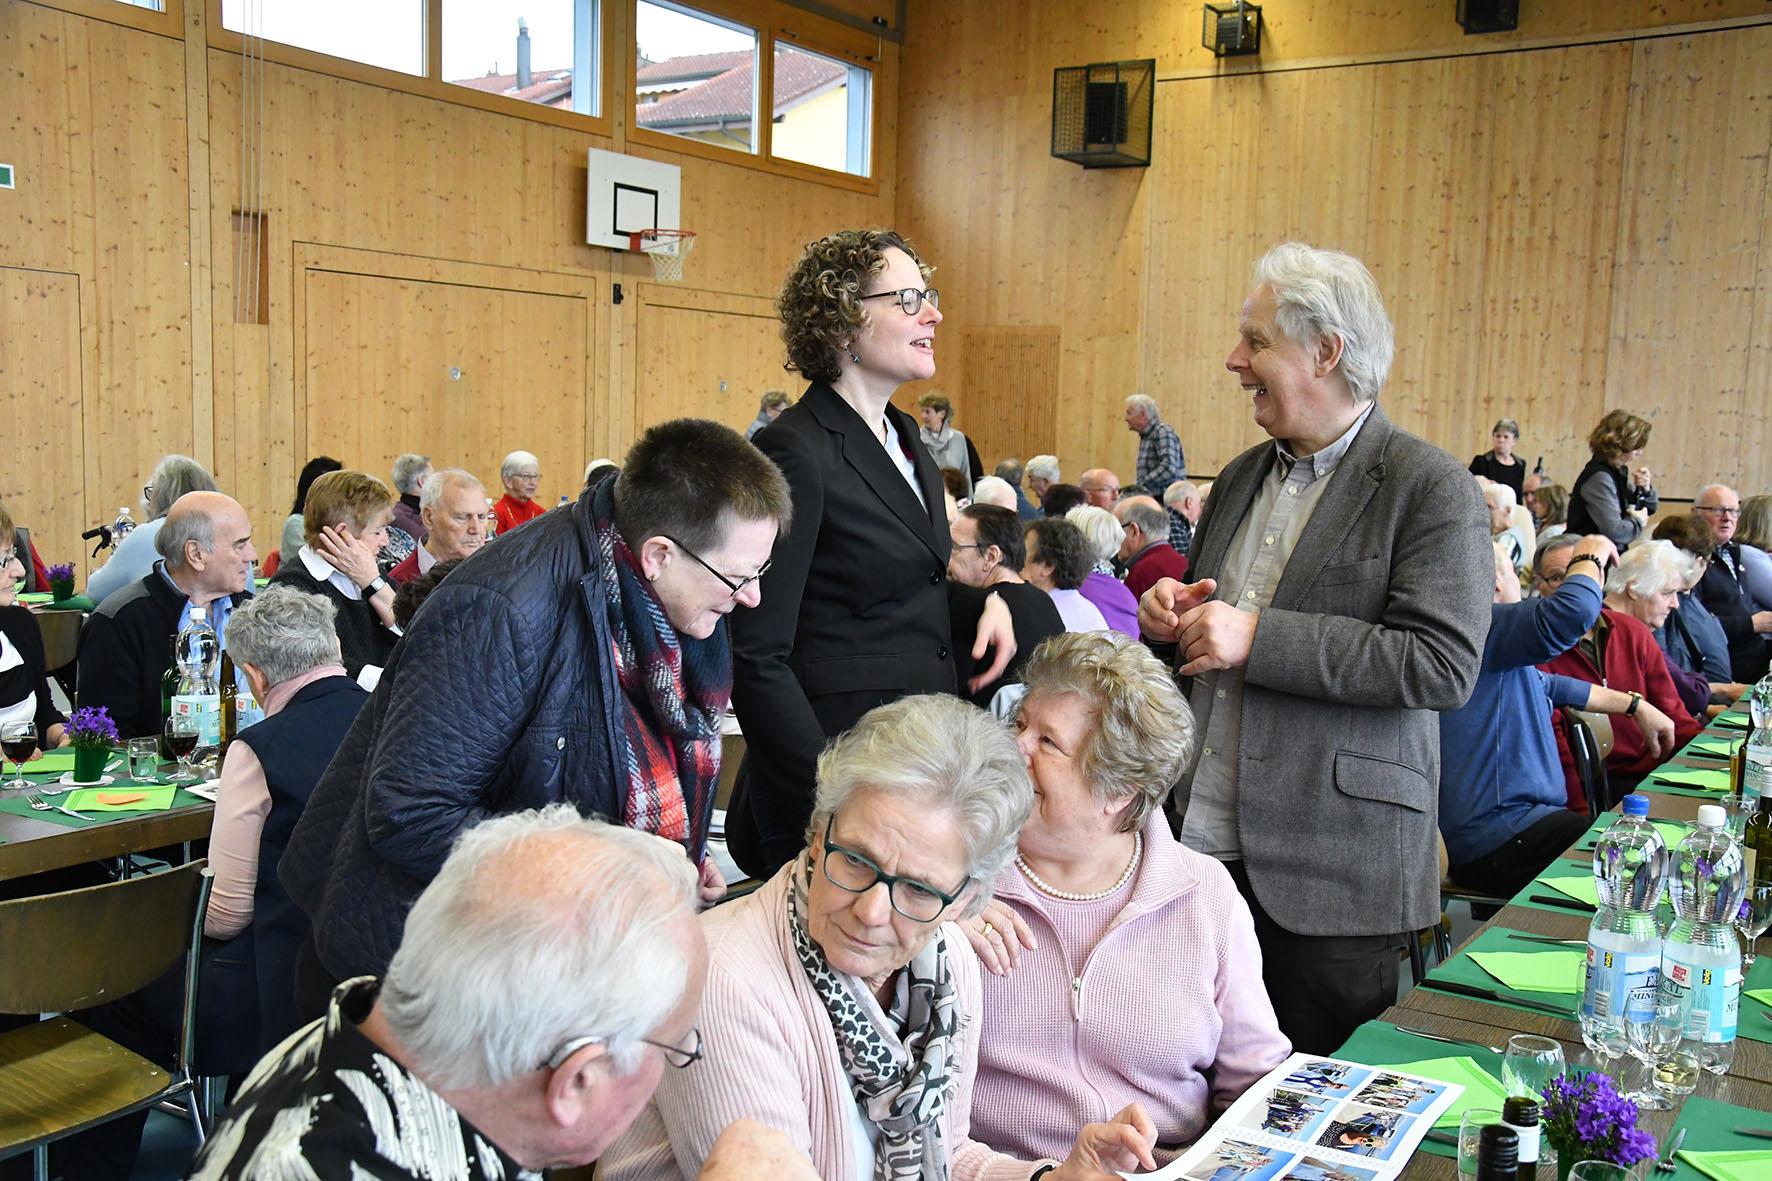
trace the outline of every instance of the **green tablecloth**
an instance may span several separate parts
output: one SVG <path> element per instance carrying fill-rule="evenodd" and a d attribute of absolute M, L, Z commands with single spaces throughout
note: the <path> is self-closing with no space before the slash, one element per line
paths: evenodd
<path fill-rule="evenodd" d="M 93 819 L 82 819 L 54 809 L 39 811 L 31 808 L 25 798 L 25 793 L 6 790 L 0 792 L 0 813 L 32 818 L 68 827 L 88 827 L 118 818 L 118 811 L 99 811 L 88 813 Z M 206 800 L 179 787 L 173 795 L 172 809 L 208 804 Z M 73 792 L 60 795 L 44 797 L 51 802 L 65 806 Z M 127 779 L 120 779 L 111 789 L 127 791 L 135 782 Z M 121 815 L 126 817 L 140 814 L 133 811 L 122 811 Z"/>
<path fill-rule="evenodd" d="M 1453 1058 L 1467 1058 L 1499 1084 L 1502 1057 L 1480 1046 L 1458 1046 L 1410 1034 L 1387 1022 L 1372 1019 L 1362 1024 L 1333 1056 L 1370 1065 L 1398 1065 Z M 1456 1156 L 1456 1147 L 1424 1141 L 1417 1150 L 1450 1159 Z M 1476 1102 L 1468 1102 L 1464 1096 L 1453 1108 L 1461 1113 L 1465 1106 L 1486 1107 L 1489 1096 L 1479 1096 Z M 1451 1128 L 1456 1128 L 1457 1119 L 1450 1120 Z M 1409 1073 L 1425 1073 L 1418 1070 Z"/>
<path fill-rule="evenodd" d="M 1747 971 L 1738 1016 L 1738 1037 L 1764 1043 L 1772 1043 L 1772 1002 L 1772 965 L 1772 938 L 1762 937 L 1761 945 L 1765 950 Z M 1762 996 L 1749 996 L 1757 992 Z"/>
<path fill-rule="evenodd" d="M 1619 818 L 1618 813 L 1608 812 L 1597 819 L 1573 848 L 1580 853 L 1591 853 L 1595 847 L 1600 834 Z M 1666 843 L 1671 847 L 1684 838 L 1690 826 L 1681 821 L 1657 819 L 1651 822 L 1661 833 Z"/>
<path fill-rule="evenodd" d="M 1753 1177 L 1772 1177 L 1772 1141 L 1737 1135 L 1731 1130 L 1737 1127 L 1772 1128 L 1772 1116 L 1765 1112 L 1692 1095 L 1685 1101 L 1678 1114 L 1675 1126 L 1687 1130 L 1675 1174 L 1651 1173 L 1653 1177 L 1670 1181 L 1698 1181 L 1706 1175 L 1682 1158 L 1686 1152 L 1757 1151 L 1765 1154 L 1765 1164 L 1742 1175 Z"/>
<path fill-rule="evenodd" d="M 1740 734 L 1731 731 L 1723 734 L 1714 734 L 1702 733 L 1686 746 L 1676 753 L 1677 755 L 1698 756 L 1710 758 L 1727 758 L 1731 756 L 1733 743 L 1741 738 Z"/>
<path fill-rule="evenodd" d="M 16 595 L 18 604 L 30 607 L 39 607 L 50 610 L 62 610 L 91 612 L 97 604 L 85 594 L 77 594 L 59 601 L 54 600 L 49 592 L 27 592 Z"/>
<path fill-rule="evenodd" d="M 1504 998 L 1515 997 L 1538 1004 L 1545 1004 L 1566 1009 L 1568 1020 L 1574 1020 L 1581 980 L 1571 960 L 1565 992 L 1557 993 L 1510 989 L 1471 959 L 1471 952 L 1512 952 L 1535 953 L 1566 957 L 1569 949 L 1512 939 L 1507 928 L 1490 926 L 1482 929 L 1466 948 L 1430 972 L 1423 986 L 1431 988 L 1436 981 L 1447 981 L 1493 991 Z M 1536 1007 L 1507 1005 L 1525 1012 L 1543 1015 Z M 1506 1000 L 1494 1002 L 1475 1002 L 1505 1004 Z"/>

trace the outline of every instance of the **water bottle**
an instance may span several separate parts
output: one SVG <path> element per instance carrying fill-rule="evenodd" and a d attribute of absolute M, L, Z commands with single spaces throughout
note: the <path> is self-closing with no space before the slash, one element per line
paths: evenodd
<path fill-rule="evenodd" d="M 1742 978 L 1740 945 L 1732 922 L 1745 896 L 1745 861 L 1741 847 L 1726 833 L 1726 814 L 1720 806 L 1708 803 L 1698 809 L 1697 826 L 1675 849 L 1668 883 L 1676 916 L 1664 943 L 1661 981 L 1662 1003 L 1681 1001 L 1690 992 L 1691 1006 L 1680 1049 L 1691 1054 L 1700 1067 L 1719 1075 L 1727 1073 L 1732 1062 Z"/>
<path fill-rule="evenodd" d="M 1600 904 L 1590 926 L 1586 954 L 1585 984 L 1580 1014 L 1583 1041 L 1599 1054 L 1617 1053 L 1625 1042 L 1625 1020 L 1653 1021 L 1661 959 L 1661 942 L 1655 914 L 1667 868 L 1664 837 L 1647 819 L 1648 797 L 1634 794 L 1624 797 L 1621 816 L 1599 836 L 1594 853 L 1593 870 Z"/>
<path fill-rule="evenodd" d="M 496 525 L 495 502 L 490 498 L 486 498 L 485 535 L 485 540 L 489 542 L 496 536 Z"/>
<path fill-rule="evenodd" d="M 217 747 L 220 739 L 220 698 L 217 675 L 221 647 L 219 637 L 208 621 L 206 607 L 191 605 L 188 623 L 179 632 L 175 642 L 175 659 L 179 672 L 178 688 L 171 703 L 174 714 L 198 717 L 198 745 L 199 749 Z"/>
<path fill-rule="evenodd" d="M 1772 796 L 1772 672 L 1753 686 L 1750 699 L 1750 712 L 1753 728 L 1745 746 L 1741 788 L 1742 802 L 1750 815 L 1762 796 Z"/>
<path fill-rule="evenodd" d="M 130 508 L 126 506 L 122 506 L 112 526 L 112 541 L 113 545 L 120 543 L 126 536 L 136 528 L 136 523 L 133 519 Z"/>
<path fill-rule="evenodd" d="M 569 496 L 563 494 L 560 498 L 557 507 L 560 508 L 567 508 L 571 502 Z"/>

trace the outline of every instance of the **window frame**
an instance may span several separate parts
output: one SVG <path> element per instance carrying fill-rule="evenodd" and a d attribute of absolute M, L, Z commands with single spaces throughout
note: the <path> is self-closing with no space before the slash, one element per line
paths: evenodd
<path fill-rule="evenodd" d="M 24 0 L 36 5 L 172 38 L 184 39 L 184 0 L 164 0 L 164 10 L 159 12 L 114 0 Z"/>

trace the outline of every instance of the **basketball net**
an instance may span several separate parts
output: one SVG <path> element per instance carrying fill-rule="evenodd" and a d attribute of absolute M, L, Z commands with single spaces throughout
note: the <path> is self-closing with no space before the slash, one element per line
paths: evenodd
<path fill-rule="evenodd" d="M 629 234 L 630 250 L 647 254 L 653 263 L 656 280 L 668 282 L 681 282 L 684 277 L 684 261 L 694 247 L 696 232 L 690 230 L 653 228 Z"/>

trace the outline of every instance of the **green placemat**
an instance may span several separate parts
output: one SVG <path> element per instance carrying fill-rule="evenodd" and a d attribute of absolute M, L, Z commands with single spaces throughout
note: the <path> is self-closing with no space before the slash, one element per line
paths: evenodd
<path fill-rule="evenodd" d="M 1732 753 L 1733 744 L 1739 736 L 1701 734 L 1678 753 L 1686 755 L 1702 755 L 1707 757 L 1728 758 Z"/>
<path fill-rule="evenodd" d="M 31 808 L 25 799 L 23 793 L 9 790 L 0 794 L 0 813 L 35 819 L 68 827 L 90 827 L 92 822 L 54 810 L 39 811 Z M 59 797 L 54 800 L 59 802 Z"/>
<path fill-rule="evenodd" d="M 1742 1176 L 1760 1181 L 1772 1176 L 1772 1141 L 1734 1134 L 1733 1129 L 1739 1127 L 1772 1128 L 1772 1116 L 1766 1112 L 1691 1095 L 1681 1106 L 1674 1127 L 1687 1130 L 1681 1153 L 1676 1156 L 1676 1173 L 1648 1173 L 1659 1181 L 1695 1181 L 1708 1175 L 1692 1165 L 1687 1153 L 1738 1152 L 1757 1152 L 1765 1154 L 1766 1163 L 1757 1171 L 1752 1171 Z"/>
<path fill-rule="evenodd" d="M 50 592 L 25 592 L 17 595 L 16 599 L 19 604 L 31 607 L 40 607 L 53 610 L 74 610 L 90 613 L 95 607 L 94 601 L 85 594 L 76 594 L 60 601 L 55 600 Z"/>
<path fill-rule="evenodd" d="M 154 786 L 123 783 L 101 788 L 80 789 L 68 792 L 61 802 L 73 811 L 98 813 L 163 811 L 172 808 L 177 789 L 175 785 Z M 126 803 L 105 803 L 104 798 L 124 795 L 142 795 L 144 799 Z"/>
<path fill-rule="evenodd" d="M 1419 1068 L 1452 1060 L 1472 1063 L 1494 1086 L 1494 1096 L 1485 1088 L 1478 1098 L 1469 1100 L 1470 1090 L 1453 1103 L 1450 1121 L 1442 1115 L 1440 1123 L 1455 1127 L 1465 1107 L 1499 1107 L 1501 1056 L 1481 1046 L 1462 1047 L 1410 1034 L 1388 1022 L 1372 1020 L 1362 1024 L 1333 1056 L 1370 1065 L 1395 1066 L 1407 1072 L 1465 1084 L 1464 1078 L 1444 1078 Z M 1456 1157 L 1456 1147 L 1423 1141 L 1416 1151 L 1448 1158 Z M 1480 1080 L 1467 1085 L 1473 1088 L 1482 1085 Z M 1459 1068 L 1447 1069 L 1447 1075 Z"/>
<path fill-rule="evenodd" d="M 1585 966 L 1585 952 L 1574 950 L 1547 950 L 1538 951 L 1473 951 L 1472 958 L 1481 968 L 1510 990 L 1524 994 L 1547 993 L 1570 993 L 1570 983 Z"/>
<path fill-rule="evenodd" d="M 1638 790 L 1663 791 L 1671 787 L 1688 789 L 1687 794 L 1717 795 L 1727 793 L 1731 786 L 1731 775 L 1729 767 L 1699 768 L 1664 765 L 1652 773 L 1651 777 L 1640 786 Z"/>
<path fill-rule="evenodd" d="M 1772 1176 L 1772 1149 L 1698 1152 L 1682 1149 L 1678 1156 L 1714 1181 L 1763 1181 Z"/>
<path fill-rule="evenodd" d="M 1763 938 L 1760 943 L 1768 950 L 1761 953 L 1746 971 L 1738 1017 L 1738 1037 L 1764 1043 L 1772 1043 L 1772 938 Z"/>
<path fill-rule="evenodd" d="M 1752 728 L 1751 716 L 1744 710 L 1732 710 L 1721 714 L 1713 720 L 1712 725 L 1737 730 L 1747 730 Z"/>
<path fill-rule="evenodd" d="M 1531 889 L 1552 891 L 1553 896 L 1562 896 L 1584 904 L 1596 910 L 1599 904 L 1597 886 L 1592 873 L 1578 874 L 1563 872 L 1548 872 L 1533 881 Z"/>
<path fill-rule="evenodd" d="M 1574 847 L 1574 850 L 1583 853 L 1591 853 L 1596 846 L 1601 833 L 1619 818 L 1617 813 L 1607 813 L 1600 817 Z M 1683 822 L 1671 820 L 1652 820 L 1652 824 L 1662 835 L 1664 840 L 1670 848 L 1683 840 L 1690 827 Z"/>
<path fill-rule="evenodd" d="M 6 791 L 0 793 L 0 813 L 37 819 L 67 827 L 87 827 L 114 819 L 112 813 L 141 811 L 136 807 L 97 809 L 84 814 L 92 819 L 83 819 L 54 809 L 39 811 L 31 808 L 21 792 Z M 179 788 L 169 786 L 158 790 L 173 790 L 169 810 L 198 805 L 206 805 L 211 802 Z M 69 799 L 81 793 L 75 792 L 62 795 L 45 797 L 52 803 L 68 806 Z M 152 785 L 134 785 L 124 781 L 106 790 L 131 790 L 136 786 L 143 786 L 143 790 L 156 790 Z"/>
<path fill-rule="evenodd" d="M 1517 997 L 1534 1005 L 1549 1005 L 1569 1010 L 1567 1019 L 1574 1020 L 1581 979 L 1575 972 L 1569 950 L 1511 939 L 1509 929 L 1501 927 L 1486 927 L 1463 950 L 1430 972 L 1423 986 L 1431 988 L 1436 982 L 1445 981 L 1492 991 L 1504 999 L 1495 1003 L 1473 998 L 1478 1003 L 1506 1004 L 1506 997 Z M 1472 952 L 1521 952 L 1553 957 L 1553 963 L 1569 965 L 1568 979 L 1560 993 L 1512 988 L 1502 983 L 1472 959 Z M 1523 1011 L 1544 1015 L 1537 1007 L 1519 1006 Z"/>

